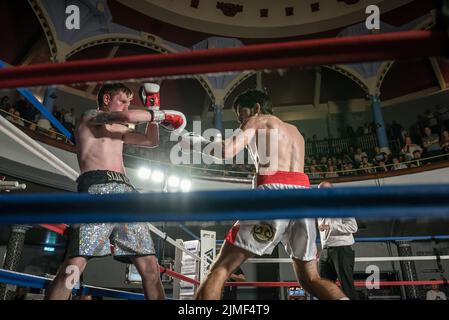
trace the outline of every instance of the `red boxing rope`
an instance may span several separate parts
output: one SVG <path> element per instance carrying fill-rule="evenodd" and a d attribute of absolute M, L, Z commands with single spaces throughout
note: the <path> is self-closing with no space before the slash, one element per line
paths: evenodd
<path fill-rule="evenodd" d="M 445 284 L 446 282 L 442 280 L 424 280 L 420 281 L 385 281 L 375 282 L 355 281 L 353 285 L 360 287 L 364 287 L 368 284 L 374 286 L 401 286 L 422 285 L 441 284 Z M 300 284 L 297 282 L 227 282 L 226 285 L 229 286 L 233 286 L 262 287 L 280 287 L 297 286 Z M 339 285 L 339 282 L 336 283 Z"/>
<path fill-rule="evenodd" d="M 373 286 L 402 286 L 421 285 L 444 284 L 448 284 L 442 280 L 419 280 L 417 281 L 383 281 L 375 282 L 355 281 L 354 285 L 358 287 L 365 287 L 367 284 Z M 226 282 L 224 286 L 251 287 L 280 287 L 297 286 L 300 284 L 297 282 Z M 199 285 L 201 283 L 198 281 L 161 266 L 160 267 L 160 272 L 165 273 L 170 276 L 178 279 L 195 285 Z M 337 285 L 341 285 L 340 284 L 337 280 Z"/>
<path fill-rule="evenodd" d="M 57 233 L 61 235 L 63 235 L 68 227 L 68 225 L 64 224 L 41 224 L 38 226 L 40 226 L 46 229 Z"/>
<path fill-rule="evenodd" d="M 90 82 L 140 79 L 156 77 L 247 70 L 278 68 L 293 66 L 308 66 L 352 63 L 445 55 L 449 51 L 447 37 L 444 33 L 437 31 L 409 31 L 383 34 L 309 40 L 253 45 L 238 48 L 216 49 L 167 54 L 154 54 L 116 58 L 106 58 L 57 63 L 40 64 L 6 68 L 0 70 L 0 88 L 9 88 Z"/>
<path fill-rule="evenodd" d="M 199 285 L 200 284 L 199 281 L 193 279 L 181 274 L 174 271 L 170 269 L 168 269 L 162 266 L 159 266 L 160 270 L 161 273 L 165 273 L 170 276 L 178 279 L 195 285 Z"/>

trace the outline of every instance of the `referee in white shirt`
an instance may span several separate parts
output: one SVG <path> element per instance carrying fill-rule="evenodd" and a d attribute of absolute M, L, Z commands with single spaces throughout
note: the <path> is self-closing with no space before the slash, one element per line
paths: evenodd
<path fill-rule="evenodd" d="M 335 282 L 338 278 L 341 284 L 341 287 L 346 296 L 352 300 L 357 300 L 358 296 L 354 286 L 353 272 L 354 268 L 355 254 L 352 248 L 354 241 L 353 233 L 357 233 L 358 227 L 355 218 L 317 218 L 319 232 L 322 248 L 319 260 L 319 270 L 321 277 Z M 331 182 L 321 182 L 318 188 L 332 188 Z"/>

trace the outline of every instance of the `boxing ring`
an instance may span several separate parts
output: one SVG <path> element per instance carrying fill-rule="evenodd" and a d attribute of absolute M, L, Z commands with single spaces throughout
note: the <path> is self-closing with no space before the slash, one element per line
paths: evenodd
<path fill-rule="evenodd" d="M 115 222 L 224 221 L 314 218 L 323 217 L 351 217 L 369 219 L 449 218 L 449 184 L 439 185 L 377 187 L 268 191 L 262 190 L 178 193 L 127 194 L 99 195 L 65 193 L 51 194 L 13 194 L 0 196 L 0 224 L 39 224 L 59 233 L 63 232 L 66 224 L 82 223 Z M 0 70 L 0 88 L 71 84 L 87 82 L 146 79 L 258 69 L 267 69 L 401 59 L 434 56 L 447 56 L 449 49 L 447 35 L 439 31 L 410 31 L 404 32 L 340 38 L 322 39 L 250 46 L 230 49 L 218 49 L 181 53 L 147 55 L 107 59 L 99 59 L 4 68 Z M 44 289 L 51 279 L 0 269 L 0 282 Z M 124 299 L 143 299 L 143 295 L 127 292 L 83 285 L 80 289 L 84 293 Z M 36 147 L 27 150 L 54 164 L 54 168 L 72 179 L 76 179 L 77 173 L 70 170 L 62 163 Z M 442 259 L 448 260 L 449 256 L 437 256 L 411 257 L 375 257 L 357 258 L 356 261 L 402 261 Z M 297 286 L 298 282 L 229 282 L 228 286 Z M 398 285 L 425 285 L 446 283 L 442 280 L 430 281 L 413 281 L 379 282 L 381 286 Z M 170 276 L 195 285 L 200 283 L 172 270 L 161 267 L 161 271 Z M 250 259 L 249 263 L 284 263 L 288 260 Z M 154 228 L 156 234 L 181 250 L 174 240 Z M 22 145 L 26 138 L 12 133 L 11 137 Z M 7 134 L 8 125 L 2 120 L 0 129 Z M 356 282 L 355 286 L 364 286 L 365 282 Z M 426 240 L 436 239 L 434 236 L 425 236 Z"/>

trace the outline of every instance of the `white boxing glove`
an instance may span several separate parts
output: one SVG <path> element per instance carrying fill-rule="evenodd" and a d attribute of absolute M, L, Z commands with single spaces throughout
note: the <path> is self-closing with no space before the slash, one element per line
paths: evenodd
<path fill-rule="evenodd" d="M 197 150 L 197 151 L 201 151 L 205 148 L 204 147 L 211 143 L 211 141 L 206 139 L 200 135 L 192 132 L 191 132 L 184 134 L 180 143 L 182 149 L 186 151 Z"/>
<path fill-rule="evenodd" d="M 146 83 L 140 88 L 139 93 L 139 95 L 144 106 L 145 107 L 149 109 L 159 109 L 160 107 L 160 87 L 158 84 L 154 83 Z"/>

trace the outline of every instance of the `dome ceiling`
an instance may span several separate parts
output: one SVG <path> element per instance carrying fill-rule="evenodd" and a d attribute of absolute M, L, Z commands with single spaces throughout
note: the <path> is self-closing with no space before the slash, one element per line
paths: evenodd
<path fill-rule="evenodd" d="M 321 32 L 338 28 L 363 21 L 366 17 L 365 8 L 370 5 L 378 5 L 383 14 L 414 1 L 412 0 L 322 0 L 306 1 L 284 0 L 235 0 L 231 1 L 189 0 L 168 1 L 164 0 L 114 0 L 125 6 L 148 16 L 183 28 L 200 32 L 205 32 L 223 36 L 245 38 L 281 38 Z"/>
<path fill-rule="evenodd" d="M 45 34 L 34 12 L 26 0 L 0 1 L 0 14 L 4 30 L 9 30 L 0 34 L 0 42 L 9 44 L 0 47 L 0 58 L 10 64 L 14 65 L 50 62 L 50 53 Z M 157 17 L 156 11 L 147 11 L 137 12 L 133 7 L 137 1 L 152 8 L 158 5 L 165 10 L 170 10 L 169 4 L 183 5 L 190 8 L 193 0 L 165 1 L 142 0 L 136 1 L 107 0 L 114 22 L 139 32 L 148 32 L 169 41 L 188 47 L 216 34 L 209 27 L 209 23 L 205 20 L 201 31 L 188 29 L 179 18 L 168 23 Z M 425 89 L 437 87 L 439 83 L 428 59 L 395 62 L 386 75 L 381 87 L 382 101 Z M 263 85 L 273 97 L 275 104 L 280 106 L 309 104 L 313 102 L 315 78 L 315 69 L 293 69 L 280 74 L 275 71 L 263 74 Z M 195 78 L 190 79 L 164 80 L 162 88 L 168 107 L 187 108 L 186 113 L 200 115 L 207 101 L 207 93 Z M 361 87 L 347 77 L 333 70 L 322 68 L 322 77 L 321 102 L 362 98 L 365 94 Z M 102 43 L 76 52 L 68 60 L 74 60 L 129 56 L 141 54 L 157 54 L 154 50 L 133 44 L 121 43 Z M 391 2 L 391 10 L 382 14 L 382 21 L 394 26 L 400 26 L 426 14 L 434 7 L 433 1 L 424 0 L 402 1 L 403 7 L 394 9 L 393 3 L 399 5 L 399 0 L 377 1 L 381 5 L 386 2 Z M 269 8 L 275 3 L 281 9 L 298 1 L 249 1 L 237 0 L 232 3 L 244 5 L 244 11 L 230 18 L 214 7 L 214 14 L 223 15 L 219 23 L 229 20 L 230 25 L 234 24 L 233 19 L 240 19 L 246 9 L 265 6 Z M 329 24 L 327 29 L 316 30 L 306 35 L 297 35 L 296 38 L 317 38 L 323 36 L 337 36 L 345 25 Z M 225 108 L 229 107 L 235 95 L 249 88 L 254 88 L 256 83 L 255 76 L 252 76 L 242 82 L 228 95 Z M 367 1 L 347 0 L 312 0 L 300 2 L 311 4 L 320 1 L 322 9 L 327 7 L 322 4 L 330 2 L 351 8 Z M 269 38 L 267 33 L 265 38 L 238 38 L 246 44 L 260 42 L 285 40 L 285 38 Z M 439 58 L 438 62 L 444 79 L 449 83 L 449 62 Z M 94 95 L 98 91 L 98 86 L 82 85 L 75 88 L 88 91 Z M 197 11 L 207 2 L 217 4 L 218 1 L 200 0 Z M 139 83 L 131 84 L 136 94 Z M 295 9 L 295 17 L 302 12 Z M 262 25 L 253 28 L 264 28 Z M 267 24 L 267 28 L 274 27 Z M 412 84 L 409 79 L 414 79 Z M 181 93 L 172 94 L 176 91 Z"/>

